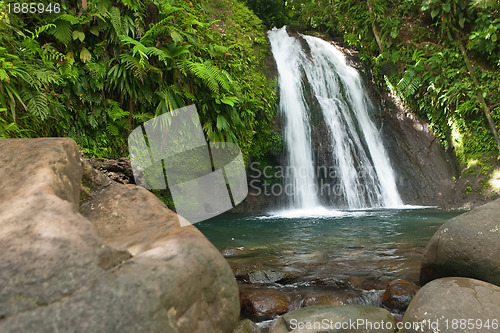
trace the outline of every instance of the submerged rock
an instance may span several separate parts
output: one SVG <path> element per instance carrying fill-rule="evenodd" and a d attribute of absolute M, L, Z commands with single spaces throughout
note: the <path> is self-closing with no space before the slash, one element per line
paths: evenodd
<path fill-rule="evenodd" d="M 111 181 L 85 163 L 84 170 L 86 201 L 79 212 L 82 169 L 78 148 L 73 140 L 65 138 L 47 138 L 43 139 L 0 139 L 0 173 L 3 177 L 0 187 L 0 280 L 0 331 L 39 332 L 70 331 L 95 332 L 231 332 L 239 314 L 237 286 L 229 266 L 220 254 L 194 226 L 180 227 L 176 215 L 165 207 L 152 193 L 134 185 L 121 185 Z"/>
<path fill-rule="evenodd" d="M 260 329 L 255 323 L 248 319 L 246 319 L 238 322 L 235 328 L 232 333 L 260 333 Z"/>
<path fill-rule="evenodd" d="M 315 306 L 303 308 L 287 313 L 274 321 L 269 329 L 269 333 L 307 332 L 314 333 L 352 332 L 361 333 L 368 333 L 383 332 L 392 333 L 396 331 L 396 327 L 393 316 L 386 310 L 378 307 L 358 305 L 347 305 L 343 306 Z"/>
<path fill-rule="evenodd" d="M 486 282 L 469 278 L 455 277 L 436 279 L 422 287 L 412 300 L 404 316 L 402 325 L 403 329 L 401 333 L 419 332 L 432 333 L 436 332 L 447 333 L 466 332 L 470 333 L 497 332 L 500 324 L 499 310 L 500 306 L 500 287 Z"/>
<path fill-rule="evenodd" d="M 290 304 L 290 299 L 282 293 L 271 289 L 242 289 L 240 292 L 240 302 L 242 315 L 252 319 L 261 320 L 265 320 L 274 318 L 290 310 L 289 308 Z"/>
<path fill-rule="evenodd" d="M 420 287 L 410 282 L 403 279 L 399 279 L 390 282 L 387 288 L 382 296 L 382 304 L 386 307 L 393 310 L 401 311 L 405 311 L 414 296 L 418 291 Z"/>
<path fill-rule="evenodd" d="M 450 276 L 457 276 L 474 278 L 500 285 L 500 221 L 498 217 L 500 210 L 500 199 L 498 199 L 454 218 L 445 223 L 434 235 L 425 249 L 420 274 L 420 283 L 424 284 L 434 279 Z"/>
<path fill-rule="evenodd" d="M 244 278 L 246 280 L 250 283 L 261 284 L 265 284 L 277 282 L 283 283 L 290 280 L 296 276 L 291 272 L 285 272 L 268 269 L 266 270 L 260 270 L 252 271 L 245 275 Z"/>
<path fill-rule="evenodd" d="M 346 297 L 338 294 L 330 293 L 324 293 L 326 294 L 312 295 L 308 295 L 303 298 L 302 305 L 303 307 L 307 307 L 321 305 L 342 305 L 346 301 Z"/>
<path fill-rule="evenodd" d="M 220 250 L 220 251 L 222 255 L 226 258 L 236 256 L 241 253 L 244 249 L 243 247 L 236 247 L 238 248 L 232 247 L 226 247 Z"/>

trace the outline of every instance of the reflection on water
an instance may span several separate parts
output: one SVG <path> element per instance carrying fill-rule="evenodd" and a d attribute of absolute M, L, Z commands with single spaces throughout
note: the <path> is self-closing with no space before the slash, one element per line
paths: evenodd
<path fill-rule="evenodd" d="M 384 209 L 382 210 L 346 211 L 336 211 L 318 210 L 309 213 L 314 216 L 305 216 L 298 211 L 263 215 L 226 214 L 197 224 L 196 225 L 217 248 L 232 247 L 244 247 L 237 255 L 227 259 L 232 264 L 246 264 L 278 270 L 292 271 L 296 273 L 296 281 L 316 279 L 326 279 L 334 277 L 359 276 L 374 278 L 386 277 L 391 279 L 402 278 L 417 282 L 421 254 L 427 242 L 443 222 L 461 213 L 457 211 L 442 211 L 435 209 L 406 209 L 398 210 Z"/>

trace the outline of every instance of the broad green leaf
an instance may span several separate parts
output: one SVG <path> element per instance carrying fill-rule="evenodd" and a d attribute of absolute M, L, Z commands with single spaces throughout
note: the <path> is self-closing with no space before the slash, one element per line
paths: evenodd
<path fill-rule="evenodd" d="M 463 17 L 459 19 L 459 24 L 461 28 L 464 28 L 465 18 Z"/>
<path fill-rule="evenodd" d="M 176 31 L 172 31 L 170 35 L 171 35 L 173 41 L 178 44 L 182 42 L 183 41 L 183 37 Z"/>
<path fill-rule="evenodd" d="M 6 71 L 4 69 L 0 69 L 0 81 L 7 81 L 8 83 L 9 79 L 9 76 L 8 76 Z"/>
<path fill-rule="evenodd" d="M 85 34 L 83 32 L 79 31 L 73 31 L 72 35 L 73 39 L 74 40 L 78 39 L 82 42 L 83 42 L 85 38 Z"/>
<path fill-rule="evenodd" d="M 448 1 L 445 5 L 444 3 L 443 10 L 448 13 L 449 13 L 451 9 L 451 6 L 449 2 Z"/>
<path fill-rule="evenodd" d="M 238 98 L 233 96 L 228 96 L 230 97 L 225 97 L 220 100 L 223 103 L 230 106 L 234 107 L 235 103 L 238 102 Z"/>
<path fill-rule="evenodd" d="M 492 33 L 491 39 L 494 43 L 495 42 L 497 41 L 497 35 L 495 32 L 493 35 Z"/>
<path fill-rule="evenodd" d="M 66 57 L 67 61 L 71 63 L 71 65 L 74 61 L 74 53 L 72 52 L 68 52 L 66 55 Z"/>
<path fill-rule="evenodd" d="M 97 26 L 93 26 L 89 28 L 89 30 L 93 35 L 98 36 L 99 36 L 99 31 Z"/>
<path fill-rule="evenodd" d="M 84 47 L 83 47 L 80 53 L 80 57 L 81 61 L 85 63 L 86 62 L 91 60 L 91 53 Z"/>
<path fill-rule="evenodd" d="M 439 13 L 439 9 L 434 9 L 433 11 L 432 9 L 431 16 L 433 18 L 435 18 Z"/>

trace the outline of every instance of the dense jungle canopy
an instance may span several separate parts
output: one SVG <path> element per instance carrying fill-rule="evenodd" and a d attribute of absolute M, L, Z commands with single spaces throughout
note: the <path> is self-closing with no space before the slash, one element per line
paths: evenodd
<path fill-rule="evenodd" d="M 280 150 L 282 138 L 275 130 L 276 103 L 275 80 L 267 65 L 272 62 L 265 31 L 274 26 L 291 25 L 296 30 L 325 36 L 359 52 L 359 58 L 372 72 L 375 83 L 419 117 L 428 119 L 445 148 L 454 152 L 463 165 L 476 160 L 496 159 L 500 145 L 496 131 L 500 122 L 500 17 L 498 0 L 370 0 L 366 1 L 348 0 L 165 0 L 84 0 L 62 2 L 56 7 L 54 2 L 43 1 L 42 10 L 11 1 L 0 1 L 0 137 L 71 136 L 88 156 L 113 157 L 127 156 L 127 134 L 142 122 L 184 105 L 195 103 L 200 113 L 204 130 L 209 140 L 238 142 L 247 158 L 265 160 L 268 150 Z"/>

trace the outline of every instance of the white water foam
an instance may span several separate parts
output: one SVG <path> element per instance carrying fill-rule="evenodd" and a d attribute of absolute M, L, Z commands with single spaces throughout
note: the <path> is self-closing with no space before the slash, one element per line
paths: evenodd
<path fill-rule="evenodd" d="M 333 158 L 331 162 L 339 173 L 338 184 L 344 207 L 349 209 L 384 208 L 405 208 L 398 192 L 394 172 L 378 131 L 369 115 L 373 107 L 363 87 L 358 72 L 347 64 L 343 53 L 330 43 L 315 37 L 302 36 L 308 45 L 310 52 L 306 52 L 296 37 L 290 37 L 284 27 L 267 32 L 277 65 L 279 74 L 280 109 L 285 119 L 285 137 L 288 151 L 289 163 L 292 169 L 301 171 L 291 174 L 289 181 L 295 190 L 291 199 L 292 216 L 302 211 L 317 215 L 321 210 L 315 178 L 308 104 L 304 95 L 306 88 L 304 84 L 305 79 L 320 107 L 322 114 L 329 131 L 331 149 Z M 338 213 L 326 208 L 329 215 L 333 216 Z"/>

